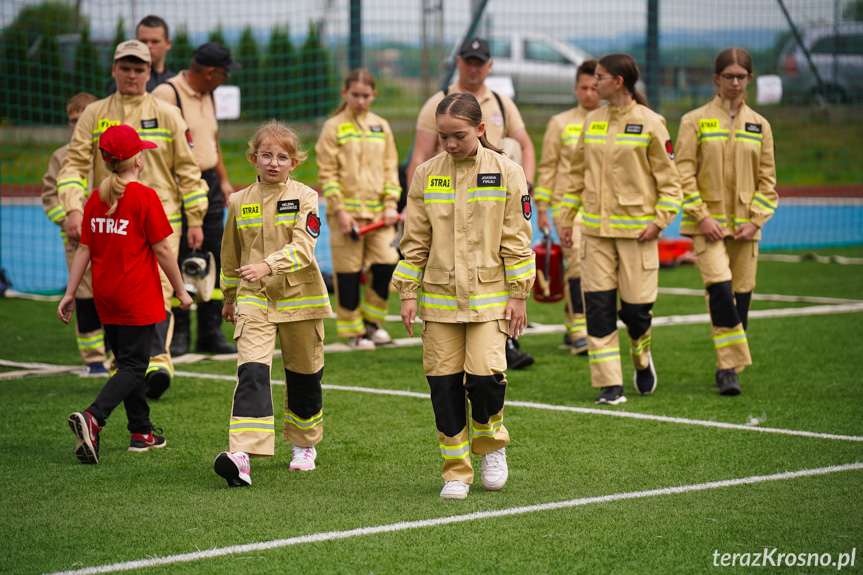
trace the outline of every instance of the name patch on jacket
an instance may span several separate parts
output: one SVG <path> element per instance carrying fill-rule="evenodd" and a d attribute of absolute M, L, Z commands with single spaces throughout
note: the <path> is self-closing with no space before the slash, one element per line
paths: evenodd
<path fill-rule="evenodd" d="M 379 125 L 377 126 L 370 126 L 370 131 L 376 133 L 382 133 L 383 131 L 383 127 Z"/>
<path fill-rule="evenodd" d="M 699 124 L 700 129 L 703 133 L 703 131 L 717 130 L 720 128 L 720 123 L 718 119 L 700 119 Z"/>
<path fill-rule="evenodd" d="M 154 119 L 144 120 L 141 121 L 142 129 L 157 129 L 158 127 L 158 121 L 155 117 Z"/>
<path fill-rule="evenodd" d="M 245 218 L 250 217 L 256 216 L 260 216 L 261 212 L 260 208 L 260 204 L 246 204 L 241 206 L 241 216 Z"/>
<path fill-rule="evenodd" d="M 608 122 L 601 122 L 595 121 L 590 123 L 589 132 L 596 133 L 606 133 L 608 126 Z"/>
<path fill-rule="evenodd" d="M 642 134 L 643 126 L 644 125 L 628 124 L 625 127 L 625 134 Z"/>
<path fill-rule="evenodd" d="M 290 213 L 295 213 L 299 211 L 300 205 L 300 200 L 283 200 L 278 202 L 277 206 L 277 210 L 279 214 Z"/>
<path fill-rule="evenodd" d="M 530 197 L 529 195 L 523 195 L 521 198 L 522 209 L 524 218 L 529 221 L 531 219 L 532 213 Z"/>
<path fill-rule="evenodd" d="M 477 187 L 501 187 L 501 173 L 494 173 L 492 174 L 478 174 L 477 179 Z"/>
<path fill-rule="evenodd" d="M 320 231 L 321 222 L 318 216 L 314 213 L 310 212 L 308 215 L 306 225 L 306 230 L 309 235 L 314 238 L 318 238 Z"/>
<path fill-rule="evenodd" d="M 758 124 L 746 123 L 745 126 L 745 131 L 750 133 L 754 133 L 761 134 L 762 132 L 762 125 Z"/>
<path fill-rule="evenodd" d="M 433 175 L 429 176 L 428 183 L 428 189 L 444 189 L 449 190 L 451 186 L 451 178 L 448 176 L 437 176 Z"/>
<path fill-rule="evenodd" d="M 119 125 L 121 121 L 114 121 L 106 119 L 98 119 L 98 131 L 104 131 L 110 127 Z"/>

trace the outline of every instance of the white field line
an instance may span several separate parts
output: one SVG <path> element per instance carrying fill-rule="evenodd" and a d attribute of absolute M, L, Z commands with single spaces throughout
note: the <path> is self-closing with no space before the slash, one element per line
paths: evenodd
<path fill-rule="evenodd" d="M 649 490 L 575 499 L 542 504 L 429 519 L 403 522 L 339 531 L 325 532 L 263 542 L 217 548 L 191 553 L 152 558 L 61 572 L 52 575 L 85 575 L 126 571 L 232 555 L 264 551 L 309 543 L 313 543 L 412 530 L 473 521 L 572 508 L 594 504 L 671 495 L 806 477 L 863 469 L 863 462 L 767 475 L 756 476 Z"/>
<path fill-rule="evenodd" d="M 836 304 L 863 303 L 861 300 L 804 296 L 793 296 L 778 294 L 765 294 L 753 293 L 752 300 L 782 302 L 799 303 Z M 705 297 L 705 290 L 700 289 L 660 287 L 658 290 L 660 294 L 675 295 L 694 296 Z"/>
<path fill-rule="evenodd" d="M 823 439 L 863 442 L 863 436 L 855 436 L 812 432 L 808 431 L 761 427 L 713 421 L 683 418 L 606 409 L 588 408 L 517 401 L 506 401 L 506 407 L 523 407 L 523 408 L 606 416 L 717 428 L 760 432 Z M 341 391 L 405 397 L 430 400 L 429 394 L 409 391 L 323 384 L 322 388 L 326 390 Z M 225 381 L 236 381 L 236 376 L 216 374 L 201 374 L 193 372 L 175 371 L 176 376 Z M 271 385 L 284 386 L 285 381 L 271 379 Z"/>

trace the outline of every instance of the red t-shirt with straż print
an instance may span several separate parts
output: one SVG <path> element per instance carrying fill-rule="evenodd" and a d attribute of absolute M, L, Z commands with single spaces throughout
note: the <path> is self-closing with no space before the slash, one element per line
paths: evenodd
<path fill-rule="evenodd" d="M 101 322 L 110 325 L 147 325 L 162 322 L 166 315 L 157 261 L 151 246 L 171 235 L 173 231 L 155 190 L 133 181 L 127 187 L 113 214 L 106 216 L 109 206 L 102 202 L 96 189 L 85 204 L 82 227 L 81 242 L 90 248 L 94 300 Z"/>

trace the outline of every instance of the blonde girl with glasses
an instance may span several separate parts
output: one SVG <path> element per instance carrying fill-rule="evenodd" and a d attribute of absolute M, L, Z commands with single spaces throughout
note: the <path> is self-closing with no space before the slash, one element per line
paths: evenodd
<path fill-rule="evenodd" d="M 213 468 L 231 487 L 251 485 L 249 457 L 273 457 L 275 440 L 274 409 L 270 385 L 272 357 L 277 339 L 281 346 L 286 385 L 283 439 L 292 445 L 291 470 L 310 471 L 316 467 L 317 445 L 321 440 L 323 420 L 321 381 L 324 364 L 323 344 L 324 332 L 323 319 L 332 315 L 328 294 L 314 254 L 315 244 L 320 232 L 317 192 L 290 178 L 290 173 L 307 157 L 294 130 L 274 119 L 260 126 L 249 143 L 248 158 L 258 172 L 258 181 L 247 188 L 231 195 L 221 253 L 222 268 L 220 276 L 225 303 L 222 314 L 225 320 L 235 324 L 234 338 L 238 349 L 238 373 L 229 425 L 229 450 L 218 454 Z"/>
<path fill-rule="evenodd" d="M 683 116 L 678 134 L 676 159 L 684 191 L 682 234 L 693 237 L 698 264 L 706 290 L 716 359 L 715 382 L 721 395 L 734 396 L 740 393 L 739 372 L 752 363 L 747 337 L 747 319 L 756 277 L 758 246 L 762 228 L 777 208 L 776 177 L 773 136 L 769 121 L 746 105 L 746 90 L 753 77 L 751 55 L 741 48 L 728 48 L 717 55 L 713 78 L 718 90 L 713 101 Z"/>

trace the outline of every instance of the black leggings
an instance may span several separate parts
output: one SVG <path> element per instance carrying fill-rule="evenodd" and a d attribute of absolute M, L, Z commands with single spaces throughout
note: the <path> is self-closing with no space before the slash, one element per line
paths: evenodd
<path fill-rule="evenodd" d="M 128 420 L 128 430 L 132 433 L 149 433 L 153 427 L 149 418 L 149 407 L 146 396 L 145 376 L 150 357 L 150 349 L 155 333 L 155 325 L 133 326 L 104 324 L 105 336 L 115 355 L 115 360 L 118 370 L 106 383 L 93 403 L 87 410 L 94 416 L 100 426 L 104 426 L 111 413 L 120 403 L 124 403 Z"/>

